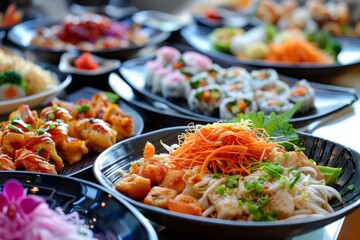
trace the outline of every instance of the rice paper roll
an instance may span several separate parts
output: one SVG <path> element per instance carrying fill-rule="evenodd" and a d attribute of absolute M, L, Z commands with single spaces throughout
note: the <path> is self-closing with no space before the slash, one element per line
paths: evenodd
<path fill-rule="evenodd" d="M 152 86 L 153 81 L 155 73 L 156 70 L 159 69 L 163 68 L 163 64 L 162 66 L 161 62 L 154 60 L 150 60 L 152 61 L 147 61 L 144 68 L 145 68 L 145 85 L 148 86 Z"/>
<path fill-rule="evenodd" d="M 220 118 L 223 119 L 231 119 L 235 117 L 239 114 L 242 113 L 257 112 L 258 109 L 256 101 L 250 98 L 235 98 L 229 97 L 231 98 L 227 98 L 223 99 L 221 103 L 219 108 Z"/>
<path fill-rule="evenodd" d="M 315 96 L 315 92 L 307 80 L 304 79 L 299 81 L 291 88 L 290 100 L 291 102 L 296 103 L 302 100 L 304 100 L 303 104 L 302 104 L 298 110 L 298 112 L 303 113 L 310 111 L 314 106 Z"/>
<path fill-rule="evenodd" d="M 154 74 L 153 80 L 151 86 L 151 90 L 153 93 L 157 93 L 161 92 L 162 80 L 163 82 L 164 77 L 172 72 L 170 69 L 166 68 L 162 67 L 164 68 L 157 69 Z"/>
<path fill-rule="evenodd" d="M 178 72 L 172 72 L 174 73 L 167 74 L 164 78 L 162 82 L 161 91 L 163 97 L 168 98 L 185 98 L 185 85 L 187 85 L 188 84 L 186 79 L 184 75 Z"/>
<path fill-rule="evenodd" d="M 252 90 L 252 88 L 249 81 L 245 80 L 240 80 L 234 79 L 234 80 L 226 82 L 226 83 L 222 85 L 224 91 L 227 97 L 240 98 L 245 96 L 252 99 L 254 98 L 254 94 Z"/>
<path fill-rule="evenodd" d="M 279 79 L 278 74 L 274 69 L 262 69 L 258 70 L 253 70 L 250 72 L 251 78 L 251 84 L 254 90 L 265 88 L 274 84 Z"/>
<path fill-rule="evenodd" d="M 162 63 L 163 66 L 167 66 L 171 65 L 177 61 L 178 61 L 181 56 L 181 55 L 180 51 L 175 48 L 167 46 L 163 46 L 156 51 L 156 60 L 161 63 Z"/>
<path fill-rule="evenodd" d="M 219 73 L 219 77 L 217 79 L 218 83 L 221 84 L 225 84 L 226 82 L 238 80 L 241 81 L 250 81 L 251 77 L 249 72 L 244 68 L 235 66 L 231 67 L 226 69 L 224 69 Z"/>
<path fill-rule="evenodd" d="M 289 101 L 288 99 L 279 97 L 268 97 L 270 98 L 265 98 L 258 101 L 259 110 L 265 113 L 265 114 L 269 114 L 273 112 L 274 112 L 277 114 L 285 113 L 286 112 L 290 110 L 291 110 L 294 105 L 294 104 Z"/>
<path fill-rule="evenodd" d="M 197 111 L 206 115 L 213 116 L 218 114 L 218 111 L 220 103 L 225 96 L 222 89 L 219 85 L 215 84 L 204 87 L 201 87 L 197 89 L 192 90 L 189 95 L 188 99 L 188 103 L 190 107 L 191 110 Z"/>
<path fill-rule="evenodd" d="M 272 85 L 256 90 L 256 92 L 255 94 L 257 99 L 260 99 L 272 97 L 279 97 L 288 99 L 290 96 L 290 91 L 291 93 L 290 86 L 286 83 L 282 81 L 278 80 Z"/>

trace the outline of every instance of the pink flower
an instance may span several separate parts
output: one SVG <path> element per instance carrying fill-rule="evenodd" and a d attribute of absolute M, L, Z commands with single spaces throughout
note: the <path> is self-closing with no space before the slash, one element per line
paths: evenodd
<path fill-rule="evenodd" d="M 11 179 L 6 181 L 3 187 L 3 191 L 0 194 L 0 213 L 4 214 L 9 218 L 13 220 L 17 217 L 24 218 L 32 212 L 39 204 L 44 203 L 44 199 L 34 195 L 26 196 L 26 192 L 20 182 L 14 179 Z"/>

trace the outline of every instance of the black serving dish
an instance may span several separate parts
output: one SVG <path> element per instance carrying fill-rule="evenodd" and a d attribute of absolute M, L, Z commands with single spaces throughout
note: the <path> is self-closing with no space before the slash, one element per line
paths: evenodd
<path fill-rule="evenodd" d="M 295 236 L 316 230 L 344 217 L 355 210 L 360 206 L 360 188 L 356 187 L 353 191 L 349 190 L 348 186 L 353 184 L 357 187 L 360 183 L 360 154 L 346 147 L 336 143 L 310 135 L 302 133 L 298 133 L 300 137 L 300 145 L 306 149 L 304 153 L 319 165 L 324 165 L 334 167 L 340 167 L 343 169 L 337 182 L 333 187 L 342 193 L 344 205 L 336 201 L 331 203 L 335 211 L 325 216 L 320 217 L 308 218 L 300 220 L 293 220 L 270 222 L 252 222 L 212 219 L 181 214 L 148 205 L 129 198 L 119 193 L 117 195 L 122 197 L 138 209 L 150 220 L 165 226 L 175 239 L 237 239 L 240 237 L 246 239 L 290 239 Z M 93 167 L 94 174 L 100 184 L 109 189 L 114 189 L 114 185 L 121 177 L 119 171 L 128 171 L 131 162 L 140 159 L 143 155 L 143 147 L 147 141 L 151 142 L 157 150 L 157 154 L 166 152 L 160 141 L 168 145 L 178 142 L 178 135 L 184 132 L 187 127 L 171 127 L 148 133 L 142 135 L 119 143 L 108 149 L 98 156 Z"/>
<path fill-rule="evenodd" d="M 112 193 L 113 192 L 93 183 L 79 179 L 69 177 L 39 173 L 4 171 L 0 171 L 0 188 L 2 188 L 4 183 L 9 179 L 17 179 L 28 191 L 26 192 L 44 198 L 52 209 L 59 207 L 67 214 L 76 211 L 85 223 L 93 232 L 95 237 L 100 240 L 116 239 L 141 240 L 157 240 L 158 238 L 152 226 L 142 214 L 121 198 Z"/>
<path fill-rule="evenodd" d="M 137 92 L 149 99 L 166 104 L 169 107 L 181 113 L 195 118 L 200 119 L 204 122 L 212 122 L 220 120 L 218 117 L 213 117 L 204 115 L 191 110 L 186 100 L 177 100 L 175 99 L 171 100 L 163 98 L 161 95 L 153 93 L 149 88 L 145 86 L 145 73 L 144 69 L 145 63 L 153 58 L 153 56 L 149 56 L 126 61 L 121 65 L 120 70 L 121 75 L 130 86 Z M 301 123 L 311 121 L 325 116 L 338 111 L 350 105 L 356 101 L 358 97 L 354 89 L 339 87 L 311 82 L 311 86 L 315 89 L 315 109 L 312 110 L 304 114 L 295 115 L 291 120 L 292 123 Z M 213 62 L 225 67 L 235 66 L 239 65 L 224 60 L 222 61 L 216 58 L 212 58 Z M 280 79 L 291 86 L 300 80 L 298 79 L 280 75 Z M 189 49 L 180 45 L 173 45 L 181 51 L 189 50 Z M 113 80 L 113 85 L 116 85 L 116 80 Z M 249 67 L 244 67 L 250 70 L 254 68 Z M 116 93 L 118 91 L 113 88 Z"/>

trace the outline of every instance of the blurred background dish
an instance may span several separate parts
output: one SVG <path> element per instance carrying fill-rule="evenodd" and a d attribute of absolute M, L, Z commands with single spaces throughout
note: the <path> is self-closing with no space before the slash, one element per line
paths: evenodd
<path fill-rule="evenodd" d="M 84 224 L 91 230 L 96 238 L 100 240 L 113 239 L 127 239 L 154 240 L 158 239 L 155 231 L 147 219 L 132 206 L 122 199 L 114 195 L 112 191 L 109 191 L 102 187 L 96 184 L 76 178 L 38 173 L 1 171 L 0 178 L 0 188 L 2 188 L 5 182 L 9 179 L 17 179 L 27 190 L 27 194 L 31 194 L 45 199 L 50 208 L 54 209 L 58 207 L 62 209 L 66 215 L 76 211 L 79 215 L 80 219 L 84 220 Z"/>
<path fill-rule="evenodd" d="M 69 86 L 72 81 L 71 75 L 60 72 L 57 67 L 51 64 L 45 63 L 37 63 L 42 67 L 47 70 L 48 70 L 57 77 L 58 83 L 57 85 L 51 88 L 38 92 L 34 94 L 22 97 L 6 100 L 0 100 L 0 114 L 6 114 L 11 112 L 17 109 L 20 104 L 28 104 L 31 108 L 43 106 L 49 103 L 51 99 L 63 93 L 68 86 Z"/>
<path fill-rule="evenodd" d="M 114 21 L 115 23 L 125 27 L 128 23 L 141 31 L 142 38 L 134 38 L 135 41 L 142 41 L 137 44 L 129 42 L 124 45 L 115 45 L 118 44 L 123 44 L 123 41 L 115 40 L 109 46 L 104 35 L 104 39 L 99 35 L 96 36 L 99 37 L 98 42 L 102 44 L 101 48 L 96 47 L 92 44 L 85 43 L 81 45 L 81 49 L 71 44 L 60 43 L 57 39 L 56 34 L 57 30 L 51 33 L 56 35 L 46 40 L 47 33 L 52 34 L 48 31 L 51 27 L 56 28 L 63 19 L 64 18 L 58 19 L 49 18 L 45 19 L 39 19 L 27 21 L 19 24 L 14 27 L 9 31 L 8 36 L 9 40 L 20 48 L 24 48 L 29 54 L 29 57 L 53 63 L 58 63 L 62 54 L 69 49 L 88 51 L 101 57 L 115 59 L 127 59 L 132 57 L 143 48 L 159 44 L 167 39 L 171 34 L 159 30 L 148 27 L 138 27 L 129 22 L 122 21 L 121 23 Z M 39 29 L 43 29 L 42 33 L 35 41 L 34 39 Z M 39 45 L 32 44 L 32 42 L 37 41 Z M 98 34 L 100 33 L 102 28 L 99 28 Z M 43 43 L 39 42 L 46 41 Z"/>
<path fill-rule="evenodd" d="M 335 212 L 322 217 L 283 221 L 267 222 L 262 221 L 258 222 L 250 222 L 214 219 L 186 215 L 173 212 L 160 208 L 151 206 L 132 199 L 120 193 L 117 194 L 123 197 L 142 212 L 148 219 L 164 226 L 178 238 L 189 236 L 194 239 L 198 238 L 215 239 L 233 239 L 239 236 L 249 239 L 286 239 L 320 228 L 345 216 L 358 208 L 360 204 L 360 197 L 359 193 L 360 189 L 355 188 L 355 192 L 348 190 L 348 186 L 352 184 L 358 184 L 360 181 L 360 166 L 357 161 L 360 157 L 359 153 L 339 144 L 309 135 L 300 133 L 300 145 L 305 148 L 305 154 L 310 158 L 315 160 L 318 165 L 334 166 L 343 168 L 343 172 L 334 186 L 337 190 L 343 192 L 344 204 L 334 203 Z M 96 178 L 102 185 L 109 189 L 114 189 L 114 185 L 121 177 L 119 171 L 128 171 L 131 162 L 140 159 L 143 155 L 143 149 L 146 142 L 151 142 L 157 150 L 157 154 L 164 152 L 162 143 L 170 145 L 178 142 L 178 135 L 184 132 L 189 126 L 182 127 L 172 127 L 159 130 L 144 134 L 127 141 L 122 142 L 105 151 L 96 159 L 93 170 Z M 321 154 L 326 151 L 328 154 Z M 178 232 L 179 228 L 183 229 Z"/>
<path fill-rule="evenodd" d="M 182 36 L 188 44 L 197 50 L 205 54 L 221 60 L 235 64 L 240 64 L 263 68 L 268 67 L 274 68 L 284 75 L 292 76 L 301 78 L 305 78 L 316 81 L 316 77 L 323 75 L 334 73 L 337 73 L 349 67 L 360 63 L 360 40 L 355 38 L 336 38 L 340 43 L 342 48 L 334 63 L 314 64 L 298 63 L 300 64 L 290 64 L 263 60 L 241 59 L 232 54 L 216 50 L 212 45 L 209 36 L 213 29 L 213 28 L 198 26 L 191 24 L 181 29 L 181 34 Z"/>
<path fill-rule="evenodd" d="M 97 56 L 88 52 L 81 53 L 79 52 L 66 52 L 61 56 L 60 61 L 58 66 L 60 71 L 67 74 L 71 74 L 73 79 L 72 83 L 67 90 L 71 91 L 74 89 L 82 88 L 84 86 L 94 87 L 98 89 L 108 90 L 108 86 L 107 81 L 110 73 L 115 71 L 119 68 L 121 64 L 120 60 L 116 59 L 108 59 Z"/>

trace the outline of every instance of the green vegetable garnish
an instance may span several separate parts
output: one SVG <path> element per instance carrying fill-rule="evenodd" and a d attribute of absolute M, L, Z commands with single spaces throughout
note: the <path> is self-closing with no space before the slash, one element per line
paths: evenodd
<path fill-rule="evenodd" d="M 214 178 L 218 179 L 220 176 L 220 174 L 218 173 L 213 173 L 212 172 L 211 177 Z"/>
<path fill-rule="evenodd" d="M 214 29 L 209 35 L 209 40 L 212 47 L 218 51 L 230 53 L 231 52 L 230 48 L 230 44 L 232 40 L 236 35 L 240 35 L 243 34 L 243 30 L 240 29 L 235 27 L 231 27 L 227 26 L 228 27 L 222 27 Z"/>
<path fill-rule="evenodd" d="M 325 178 L 326 185 L 331 186 L 335 184 L 339 177 L 342 170 L 342 168 L 336 168 L 325 166 L 318 166 L 319 169 L 323 174 Z"/>
<path fill-rule="evenodd" d="M 86 112 L 91 108 L 90 105 L 86 104 L 82 104 L 81 106 L 76 106 L 76 111 L 79 113 L 84 113 Z"/>
<path fill-rule="evenodd" d="M 220 185 L 217 189 L 217 190 L 220 195 L 224 195 L 225 193 L 225 189 L 223 185 Z"/>
<path fill-rule="evenodd" d="M 45 150 L 45 148 L 41 147 L 43 148 L 40 148 L 37 152 L 40 156 Z"/>
<path fill-rule="evenodd" d="M 301 174 L 300 171 L 296 171 L 298 172 L 295 172 L 294 177 L 291 181 L 290 184 L 290 188 L 292 188 L 300 178 Z"/>
<path fill-rule="evenodd" d="M 120 99 L 120 97 L 116 94 L 111 92 L 103 91 L 101 92 L 104 94 L 105 94 L 109 101 L 113 103 L 117 103 Z"/>
<path fill-rule="evenodd" d="M 303 101 L 299 101 L 299 102 L 295 104 L 293 108 L 287 112 L 281 114 L 271 113 L 270 115 L 266 115 L 262 112 L 252 112 L 245 114 L 240 114 L 229 122 L 239 122 L 243 119 L 248 119 L 252 121 L 254 127 L 259 128 L 264 128 L 269 135 L 269 136 L 274 137 L 271 141 L 282 142 L 280 143 L 287 142 L 294 144 L 297 144 L 299 139 L 298 135 L 296 134 L 295 129 L 290 122 L 291 118 L 303 103 Z M 292 150 L 293 145 L 287 144 L 282 144 L 286 150 Z"/>
<path fill-rule="evenodd" d="M 9 129 L 13 131 L 19 132 L 19 128 L 11 124 L 9 124 L 8 126 L 8 130 Z"/>
<path fill-rule="evenodd" d="M 40 128 L 36 130 L 36 133 L 39 135 L 41 135 L 45 133 L 45 129 L 41 128 Z"/>
<path fill-rule="evenodd" d="M 348 190 L 353 191 L 355 189 L 355 185 L 354 184 L 350 184 L 347 188 Z"/>
<path fill-rule="evenodd" d="M 0 74 L 0 85 L 3 84 L 9 83 L 12 84 L 17 85 L 26 90 L 26 83 L 24 79 L 20 73 L 16 71 L 12 70 L 7 70 L 9 71 L 5 71 L 1 73 Z"/>

